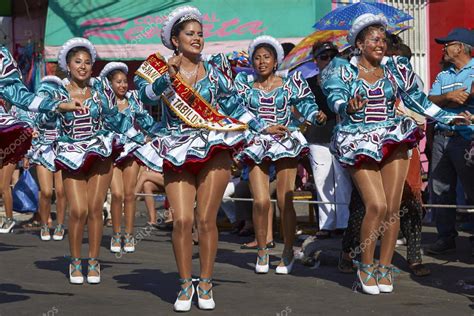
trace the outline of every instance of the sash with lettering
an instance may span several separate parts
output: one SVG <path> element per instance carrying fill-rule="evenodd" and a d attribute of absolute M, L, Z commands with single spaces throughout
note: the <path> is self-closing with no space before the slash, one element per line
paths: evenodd
<path fill-rule="evenodd" d="M 247 125 L 233 118 L 221 114 L 215 109 L 196 91 L 183 80 L 179 74 L 172 80 L 172 84 L 165 89 L 161 96 L 165 103 L 183 122 L 192 127 L 199 128 L 205 128 L 210 130 L 227 131 L 243 130 L 247 129 Z M 159 53 L 155 53 L 147 58 L 136 72 L 137 75 L 143 78 L 150 83 L 152 83 L 168 71 L 168 66 L 164 59 Z"/>

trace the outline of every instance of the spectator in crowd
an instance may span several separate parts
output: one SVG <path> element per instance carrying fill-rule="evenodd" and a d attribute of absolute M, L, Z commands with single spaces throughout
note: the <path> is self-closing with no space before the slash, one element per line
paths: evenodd
<path fill-rule="evenodd" d="M 223 196 L 223 200 L 220 206 L 219 213 L 224 213 L 227 218 L 233 227 L 237 226 L 237 214 L 235 205 L 234 201 L 230 200 L 224 200 L 227 198 L 233 197 L 235 190 L 236 186 L 240 181 L 240 171 L 234 162 L 231 169 L 231 179 L 230 179 Z"/>
<path fill-rule="evenodd" d="M 135 189 L 135 192 L 138 193 L 142 192 L 146 194 L 144 197 L 145 203 L 148 213 L 148 225 L 157 226 L 157 215 L 155 207 L 155 197 L 152 195 L 158 191 L 164 192 L 164 181 L 163 174 L 152 170 L 146 167 L 142 167 L 143 171 L 139 175 Z M 171 211 L 164 215 L 168 215 L 165 221 L 165 224 L 171 224 L 172 220 Z M 163 225 L 159 225 L 159 227 L 163 227 Z"/>
<path fill-rule="evenodd" d="M 327 117 L 326 124 L 321 126 L 313 125 L 306 130 L 305 136 L 309 144 L 311 154 L 310 161 L 318 198 L 321 201 L 328 201 L 335 204 L 318 204 L 319 220 L 319 232 L 315 233 L 317 238 L 327 238 L 331 236 L 331 232 L 335 230 L 340 230 L 342 231 L 346 229 L 349 216 L 348 204 L 350 200 L 352 185 L 349 173 L 339 163 L 330 151 L 329 147 L 332 133 L 337 121 L 336 114 L 330 110 L 327 103 L 327 99 L 322 90 L 320 75 L 318 74 L 307 79 L 309 85 L 321 110 Z M 313 59 L 321 72 L 338 53 L 337 47 L 331 42 L 316 42 L 313 46 L 312 53 Z"/>
<path fill-rule="evenodd" d="M 429 94 L 429 99 L 441 107 L 446 111 L 455 115 L 465 111 L 474 112 L 474 95 L 473 91 L 474 69 L 474 60 L 471 56 L 474 39 L 473 31 L 463 28 L 455 28 L 445 37 L 436 39 L 437 44 L 443 44 L 443 60 L 451 65 L 438 74 Z M 462 137 L 458 132 L 450 130 L 448 126 L 438 123 L 435 127 L 435 132 L 431 155 L 430 176 L 430 194 L 432 204 L 439 204 L 452 205 L 456 204 L 456 186 L 459 177 L 468 199 L 468 204 L 474 204 L 474 166 L 466 162 L 464 155 L 471 147 L 471 141 Z M 428 247 L 427 252 L 433 254 L 442 254 L 456 249 L 455 239 L 458 235 L 455 227 L 456 221 L 456 211 L 452 208 L 436 208 L 435 212 L 438 235 L 437 241 Z"/>
<path fill-rule="evenodd" d="M 288 42 L 283 42 L 285 43 L 281 43 L 281 45 L 283 49 L 284 57 L 286 57 L 291 51 L 295 46 L 295 44 Z"/>

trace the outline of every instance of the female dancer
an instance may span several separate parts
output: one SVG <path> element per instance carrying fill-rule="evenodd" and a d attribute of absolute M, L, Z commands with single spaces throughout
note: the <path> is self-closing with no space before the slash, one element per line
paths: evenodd
<path fill-rule="evenodd" d="M 81 261 L 80 257 L 84 227 L 86 220 L 88 225 L 89 253 L 87 281 L 93 284 L 100 283 L 100 266 L 97 258 L 99 254 L 100 244 L 102 236 L 102 206 L 112 177 L 113 143 L 114 134 L 108 128 L 120 133 L 126 132 L 127 136 L 138 141 L 143 140 L 143 135 L 139 134 L 133 127 L 130 119 L 117 111 L 113 92 L 106 81 L 91 78 L 92 66 L 97 56 L 95 48 L 91 42 L 83 38 L 74 38 L 69 40 L 61 47 L 58 57 L 58 64 L 63 71 L 68 73 L 68 78 L 63 80 L 56 77 L 47 77 L 37 92 L 43 93 L 60 100 L 75 100 L 86 105 L 85 111 L 62 114 L 60 118 L 60 136 L 57 142 L 57 151 L 54 161 L 57 168 L 62 170 L 65 191 L 67 200 L 70 207 L 69 224 L 69 243 L 71 251 L 71 261 L 69 267 L 69 281 L 74 284 L 82 284 L 84 280 L 81 269 Z"/>
<path fill-rule="evenodd" d="M 394 106 L 397 96 L 401 97 L 405 105 L 414 111 L 431 117 L 448 124 L 453 118 L 429 101 L 426 96 L 417 88 L 409 61 L 403 57 L 384 57 L 387 46 L 385 33 L 386 17 L 369 14 L 362 14 L 354 22 L 348 36 L 349 43 L 360 51 L 360 55 L 349 62 L 336 57 L 322 73 L 323 90 L 328 96 L 328 103 L 332 110 L 341 116 L 341 121 L 336 128 L 333 137 L 331 148 L 339 162 L 348 167 L 352 178 L 363 200 L 366 210 L 361 229 L 361 254 L 362 262 L 358 264 L 358 277 L 364 292 L 370 294 L 388 293 L 393 291 L 393 268 L 391 263 L 400 224 L 399 212 L 403 186 L 409 165 L 408 149 L 414 146 L 422 136 L 415 121 L 409 117 L 396 115 Z M 374 255 L 376 240 L 380 234 L 382 239 L 379 264 L 374 268 Z"/>
<path fill-rule="evenodd" d="M 63 239 L 65 231 L 64 226 L 66 203 L 61 170 L 57 170 L 54 163 L 54 150 L 55 142 L 59 136 L 58 131 L 60 127 L 60 123 L 58 114 L 47 114 L 39 113 L 33 116 L 32 122 L 37 135 L 33 140 L 31 149 L 28 154 L 30 163 L 35 164 L 40 188 L 39 201 L 39 211 L 41 219 L 41 227 L 40 236 L 41 240 L 46 241 L 51 240 L 51 236 L 48 223 L 51 211 L 51 201 L 54 183 L 56 201 L 57 225 L 53 234 L 53 239 L 58 241 Z M 51 84 L 48 80 L 48 76 L 44 78 L 43 88 Z M 54 90 L 55 87 L 53 83 L 49 88 Z M 43 92 L 42 95 L 47 96 Z"/>
<path fill-rule="evenodd" d="M 216 55 L 204 60 L 201 55 L 204 44 L 201 13 L 195 7 L 183 6 L 172 11 L 164 22 L 161 35 L 163 44 L 176 53 L 166 63 L 158 53 L 150 56 L 139 69 L 135 81 L 143 101 L 152 104 L 161 99 L 163 129 L 162 136 L 134 152 L 146 165 L 158 172 L 164 171 L 165 189 L 173 214 L 173 229 L 172 240 L 182 288 L 174 305 L 176 311 L 190 311 L 194 288 L 191 277 L 192 257 L 192 226 L 194 218 L 194 203 L 197 199 L 197 206 L 201 271 L 197 288 L 199 308 L 204 309 L 214 309 L 215 305 L 211 289 L 213 268 L 217 249 L 218 234 L 216 224 L 217 211 L 230 176 L 231 158 L 231 151 L 242 144 L 250 134 L 242 132 L 247 128 L 246 122 L 253 130 L 284 133 L 285 129 L 278 127 L 266 127 L 265 123 L 259 121 L 241 105 L 245 102 L 238 96 L 231 80 L 230 66 L 223 55 Z"/>
<path fill-rule="evenodd" d="M 121 232 L 122 210 L 122 204 L 125 217 L 125 234 L 123 237 L 123 251 L 128 252 L 135 252 L 135 243 L 133 235 L 134 220 L 136 211 L 135 194 L 135 188 L 139 170 L 139 166 L 131 153 L 142 145 L 127 137 L 125 134 L 117 135 L 119 145 L 124 148 L 120 155 L 115 161 L 111 185 L 112 200 L 111 201 L 111 212 L 113 228 L 114 233 L 111 239 L 110 246 L 110 250 L 115 253 L 122 252 L 122 236 Z M 101 72 L 99 77 L 107 78 L 117 99 L 118 111 L 129 117 L 134 125 L 139 126 L 141 130 L 153 137 L 153 131 L 158 129 L 158 125 L 143 107 L 143 105 L 139 99 L 136 91 L 128 91 L 128 83 L 127 78 L 128 68 L 126 64 L 119 62 L 112 62 L 107 64 Z"/>
<path fill-rule="evenodd" d="M 296 226 L 296 216 L 293 204 L 293 196 L 298 160 L 300 155 L 309 151 L 306 140 L 298 129 L 298 122 L 292 116 L 291 108 L 295 107 L 304 119 L 312 123 L 323 123 L 324 115 L 319 111 L 312 93 L 304 78 L 297 72 L 290 76 L 282 77 L 275 74 L 277 68 L 283 59 L 283 47 L 271 36 L 260 36 L 253 40 L 249 47 L 249 54 L 256 76 L 250 76 L 243 72 L 238 74 L 236 78 L 236 85 L 239 92 L 249 106 L 250 111 L 258 117 L 273 125 L 278 124 L 284 127 L 287 132 L 285 136 L 277 138 L 269 135 L 256 135 L 248 147 L 239 155 L 239 159 L 251 165 L 249 175 L 249 185 L 254 200 L 253 205 L 253 218 L 258 246 L 257 262 L 255 268 L 256 273 L 267 273 L 269 269 L 268 250 L 266 246 L 268 212 L 270 204 L 269 179 L 269 166 L 272 162 L 276 165 L 277 195 L 277 201 L 283 224 L 285 245 L 281 261 L 276 270 L 276 274 L 290 274 L 294 263 L 293 248 Z"/>
<path fill-rule="evenodd" d="M 10 186 L 11 176 L 15 168 L 15 164 L 24 156 L 31 145 L 33 130 L 28 123 L 17 119 L 14 115 L 8 114 L 3 103 L 0 110 L 0 133 L 1 137 L 0 146 L 0 194 L 3 198 L 7 217 L 0 227 L 0 233 L 9 233 L 15 224 L 13 217 L 11 191 Z M 77 102 L 66 103 L 38 96 L 28 90 L 21 80 L 21 75 L 13 58 L 7 48 L 0 45 L 0 97 L 12 104 L 25 111 L 49 113 L 53 116 L 55 111 L 73 111 L 82 109 L 82 106 Z"/>
<path fill-rule="evenodd" d="M 22 154 L 26 153 L 28 144 L 31 144 L 32 131 L 30 118 L 28 116 L 24 117 L 19 113 L 28 113 L 8 104 L 2 99 L 0 99 L 0 132 L 2 136 L 9 138 L 9 142 L 8 146 L 18 137 L 23 136 L 23 140 L 19 150 Z M 4 207 L 7 218 L 0 223 L 0 233 L 9 233 L 13 228 L 15 224 L 13 217 L 13 200 L 11 188 L 12 177 L 16 167 L 16 162 L 22 158 L 21 156 L 10 154 L 8 159 L 4 159 L 8 153 L 2 149 L 0 160 L 0 195 L 3 199 Z M 12 148 L 11 152 L 15 152 L 16 148 Z M 4 148 L 3 141 L 2 143 L 2 148 Z M 5 149 L 10 150 L 7 146 Z"/>
<path fill-rule="evenodd" d="M 20 109 L 15 106 L 9 106 L 2 100 L 0 119 L 2 137 L 4 136 L 8 139 L 9 145 L 1 152 L 3 160 L 0 169 L 0 195 L 3 199 L 6 216 L 6 218 L 1 224 L 0 229 L 0 233 L 9 233 L 13 228 L 15 224 L 13 217 L 13 200 L 11 187 L 13 174 L 16 168 L 17 163 L 21 158 L 20 153 L 25 155 L 27 150 L 26 146 L 31 145 L 31 141 L 33 134 L 33 123 L 31 113 Z M 17 137 L 23 141 L 18 144 L 19 150 L 19 154 L 12 154 L 17 150 L 14 137 Z"/>

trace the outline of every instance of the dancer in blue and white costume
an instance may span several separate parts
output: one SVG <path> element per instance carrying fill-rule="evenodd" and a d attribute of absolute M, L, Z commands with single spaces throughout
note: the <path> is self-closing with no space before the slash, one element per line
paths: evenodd
<path fill-rule="evenodd" d="M 307 83 L 299 71 L 292 75 L 280 77 L 275 73 L 278 66 L 283 60 L 283 48 L 277 40 L 269 36 L 260 36 L 253 40 L 249 47 L 249 56 L 256 75 L 249 75 L 242 72 L 238 74 L 235 81 L 239 92 L 247 103 L 250 111 L 269 125 L 280 126 L 287 131 L 283 137 L 256 133 L 249 146 L 239 154 L 238 159 L 250 165 L 249 184 L 254 201 L 253 206 L 253 218 L 258 246 L 258 255 L 255 269 L 256 273 L 267 273 L 269 269 L 269 261 L 266 237 L 267 233 L 268 218 L 267 214 L 270 204 L 269 181 L 269 167 L 272 162 L 276 167 L 277 189 L 277 198 L 278 206 L 282 213 L 285 246 L 283 252 L 282 259 L 276 270 L 276 274 L 290 274 L 294 263 L 293 248 L 296 225 L 296 216 L 292 200 L 299 157 L 309 152 L 309 147 L 304 137 L 298 128 L 299 123 L 291 113 L 297 111 L 302 120 L 314 124 L 323 123 L 325 115 L 319 112 L 315 99 Z"/>
<path fill-rule="evenodd" d="M 89 245 L 87 282 L 93 284 L 100 283 L 100 266 L 98 260 L 103 225 L 102 214 L 102 208 L 112 176 L 112 165 L 116 148 L 113 144 L 115 133 L 124 133 L 139 142 L 143 141 L 143 135 L 134 129 L 131 119 L 118 111 L 116 105 L 116 98 L 107 80 L 91 78 L 93 64 L 97 55 L 95 48 L 91 42 L 83 38 L 74 38 L 67 41 L 61 48 L 58 55 L 58 64 L 63 71 L 68 73 L 68 79 L 52 78 L 40 86 L 38 93 L 43 93 L 58 100 L 77 100 L 86 106 L 86 110 L 60 114 L 60 135 L 57 141 L 56 154 L 54 161 L 56 167 L 62 170 L 66 196 L 70 210 L 68 228 L 69 241 L 71 252 L 71 262 L 69 266 L 69 281 L 74 284 L 83 284 L 84 278 L 81 269 L 81 251 L 84 226 L 87 220 Z"/>
<path fill-rule="evenodd" d="M 24 164 L 28 161 L 25 157 L 28 149 L 31 145 L 31 139 L 34 134 L 32 116 L 34 113 L 25 111 L 13 105 L 7 104 L 4 100 L 0 100 L 2 104 L 0 108 L 0 133 L 2 138 L 0 140 L 5 150 L 1 152 L 1 158 L 5 158 L 0 165 L 0 197 L 2 197 L 5 208 L 6 219 L 0 223 L 0 233 L 9 233 L 15 224 L 13 217 L 13 199 L 11 187 L 12 177 L 17 165 L 18 161 L 23 158 Z"/>
<path fill-rule="evenodd" d="M 354 57 L 350 62 L 336 57 L 325 69 L 322 75 L 323 89 L 328 98 L 328 104 L 335 113 L 339 114 L 341 121 L 335 129 L 331 145 L 331 149 L 339 162 L 347 167 L 366 207 L 366 211 L 361 230 L 361 240 L 368 241 L 361 250 L 362 262 L 358 264 L 358 276 L 363 292 L 370 294 L 388 293 L 393 291 L 393 267 L 391 263 L 400 224 L 399 212 L 403 187 L 409 164 L 408 151 L 422 137 L 415 121 L 405 116 L 398 116 L 395 111 L 395 104 L 397 97 L 401 98 L 406 106 L 416 112 L 433 118 L 444 123 L 450 123 L 454 118 L 429 101 L 418 88 L 409 60 L 400 56 L 384 57 L 387 47 L 385 30 L 387 22 L 386 17 L 364 14 L 354 20 L 348 36 L 349 43 L 360 51 L 360 56 Z M 373 262 L 377 235 L 382 235 L 379 265 L 375 267 Z"/>
<path fill-rule="evenodd" d="M 13 209 L 10 185 L 11 181 L 11 177 L 17 163 L 27 152 L 31 146 L 33 128 L 28 123 L 17 118 L 6 110 L 3 103 L 0 110 L 0 195 L 3 196 L 6 214 L 6 220 L 0 225 L 0 233 L 9 233 L 15 224 L 13 217 Z M 22 81 L 21 74 L 14 59 L 6 47 L 0 45 L 0 97 L 14 106 L 21 110 L 33 112 L 51 113 L 55 111 L 73 111 L 81 108 L 81 104 L 71 103 L 62 103 L 58 101 L 38 96 L 28 90 Z"/>
<path fill-rule="evenodd" d="M 0 45 L 0 97 L 6 101 L 24 111 L 47 113 L 58 111 L 72 111 L 80 108 L 80 105 L 75 103 L 65 103 L 42 97 L 28 91 L 22 81 L 21 74 L 14 59 L 6 47 Z M 27 123 L 21 122 L 13 116 L 8 114 L 3 105 L 0 111 L 0 132 L 1 136 L 0 147 L 0 166 L 9 163 L 16 163 L 24 156 L 31 145 L 31 133 L 32 131 Z M 29 128 L 29 132 L 25 131 Z"/>
<path fill-rule="evenodd" d="M 194 216 L 194 206 L 196 201 L 201 266 L 198 290 L 198 306 L 202 309 L 214 309 L 215 305 L 212 294 L 212 276 L 217 247 L 218 234 L 216 224 L 217 212 L 225 189 L 230 178 L 231 156 L 232 151 L 243 145 L 251 135 L 247 130 L 247 125 L 257 132 L 273 132 L 278 129 L 274 127 L 269 128 L 244 108 L 244 102 L 237 92 L 230 77 L 230 65 L 222 54 L 203 59 L 201 55 L 204 45 L 201 13 L 194 7 L 184 6 L 177 8 L 170 13 L 163 25 L 161 36 L 164 45 L 176 53 L 165 62 L 158 54 L 150 56 L 137 72 L 136 82 L 143 103 L 158 104 L 162 107 L 162 119 L 163 129 L 159 137 L 135 152 L 136 156 L 152 169 L 159 172 L 164 171 L 165 189 L 173 214 L 173 231 L 172 240 L 182 288 L 174 305 L 175 311 L 190 311 L 194 288 L 192 281 L 192 227 Z"/>
<path fill-rule="evenodd" d="M 120 253 L 122 250 L 122 236 L 121 232 L 122 210 L 125 218 L 125 234 L 123 237 L 123 251 L 128 252 L 135 252 L 135 241 L 133 235 L 134 222 L 136 210 L 135 188 L 139 171 L 139 166 L 133 153 L 137 149 L 143 145 L 124 134 L 117 134 L 118 143 L 123 149 L 119 156 L 115 160 L 111 185 L 111 211 L 114 234 L 111 239 L 110 246 L 110 250 L 115 253 Z M 136 90 L 129 91 L 127 78 L 128 68 L 126 64 L 121 62 L 109 62 L 100 73 L 100 77 L 107 78 L 117 99 L 118 110 L 125 115 L 130 117 L 135 128 L 143 134 L 153 137 L 159 126 L 143 107 Z"/>
<path fill-rule="evenodd" d="M 53 188 L 54 186 L 56 201 L 57 225 L 54 230 L 52 238 L 58 241 L 63 239 L 65 231 L 64 227 L 64 223 L 66 204 L 66 200 L 63 183 L 61 170 L 57 170 L 54 162 L 56 155 L 55 143 L 59 136 L 60 122 L 58 113 L 35 113 L 32 119 L 32 124 L 36 134 L 32 142 L 32 146 L 28 154 L 30 163 L 36 165 L 36 170 L 40 189 L 39 196 L 39 212 L 41 219 L 41 227 L 40 236 L 41 240 L 46 241 L 52 240 L 48 224 L 51 211 L 51 203 Z M 46 90 L 54 91 L 59 83 L 59 78 L 52 76 L 47 76 L 42 79 L 41 88 L 38 94 L 47 98 L 50 94 L 44 91 Z"/>

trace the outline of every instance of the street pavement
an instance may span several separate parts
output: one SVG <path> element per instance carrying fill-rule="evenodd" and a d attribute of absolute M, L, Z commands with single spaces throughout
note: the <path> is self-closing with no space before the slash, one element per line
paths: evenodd
<path fill-rule="evenodd" d="M 474 290 L 472 284 L 474 277 L 474 260 L 471 256 L 467 235 L 463 233 L 458 239 L 457 252 L 436 258 L 425 256 L 425 261 L 432 270 L 432 276 L 417 278 L 409 274 L 404 259 L 406 248 L 398 247 L 393 263 L 403 272 L 395 279 L 395 293 L 375 296 L 364 295 L 358 291 L 355 285 L 355 274 L 343 274 L 337 271 L 337 259 L 341 241 L 340 237 L 318 242 L 322 251 L 320 268 L 311 269 L 297 262 L 293 274 L 285 276 L 276 275 L 273 270 L 278 263 L 282 248 L 281 242 L 270 253 L 272 267 L 268 275 L 256 275 L 253 271 L 256 259 L 255 251 L 239 249 L 240 243 L 250 240 L 221 231 L 214 276 L 214 297 L 217 305 L 214 312 L 202 311 L 197 308 L 197 298 L 189 315 L 275 315 L 282 316 L 317 315 L 474 315 Z M 101 285 L 70 285 L 67 278 L 68 258 L 68 240 L 41 242 L 36 231 L 16 228 L 12 234 L 0 234 L 0 316 L 33 315 L 141 315 L 173 315 L 172 306 L 179 288 L 177 271 L 171 246 L 171 232 L 147 227 L 143 202 L 137 202 L 139 210 L 136 223 L 137 249 L 133 254 L 114 255 L 108 251 L 112 228 L 105 228 L 101 251 L 102 281 Z M 424 227 L 423 243 L 432 242 L 436 235 L 433 227 Z M 197 277 L 199 273 L 198 246 L 194 246 L 193 275 Z M 83 257 L 87 256 L 87 234 L 84 235 Z"/>

